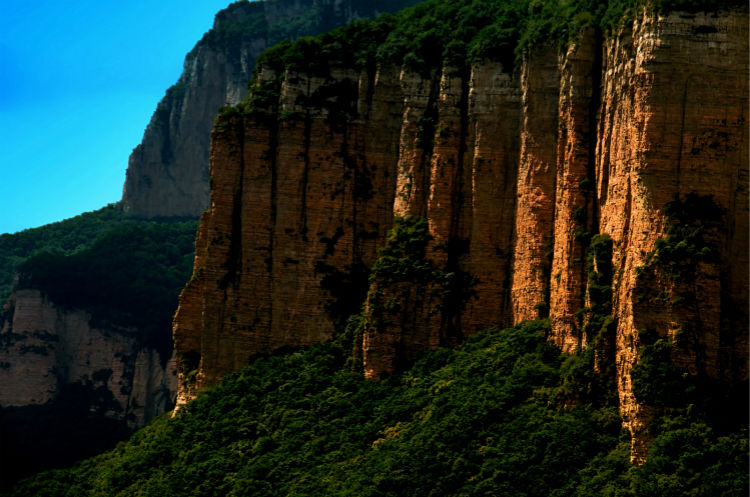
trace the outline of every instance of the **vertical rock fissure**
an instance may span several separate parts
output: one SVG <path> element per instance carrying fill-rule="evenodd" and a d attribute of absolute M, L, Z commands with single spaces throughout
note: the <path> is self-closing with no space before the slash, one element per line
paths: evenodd
<path fill-rule="evenodd" d="M 467 74 L 462 69 L 461 80 L 461 94 L 459 102 L 460 118 L 459 141 L 459 149 L 457 155 L 457 166 L 456 171 L 457 179 L 455 183 L 456 187 L 452 193 L 452 215 L 450 231 L 451 239 L 455 239 L 460 236 L 461 230 L 461 215 L 464 199 L 464 178 L 463 174 L 465 158 L 468 145 L 467 141 L 469 121 L 468 112 L 468 103 L 469 83 Z"/>
<path fill-rule="evenodd" d="M 557 192 L 558 187 L 557 160 L 557 155 L 556 153 L 550 164 L 553 170 L 551 174 L 552 183 L 551 188 L 552 195 L 550 224 L 546 246 L 548 247 L 548 252 L 543 255 L 544 260 L 541 269 L 541 278 L 544 285 L 542 292 L 544 306 L 540 308 L 539 317 L 546 318 L 550 316 L 551 294 L 552 271 L 554 252 L 555 236 L 554 221 L 557 215 L 557 203 L 554 199 L 554 192 Z M 555 132 L 554 141 L 559 142 L 559 126 L 555 126 Z M 555 110 L 555 116 L 559 116 L 559 98 Z"/>
<path fill-rule="evenodd" d="M 464 171 L 465 159 L 468 146 L 467 142 L 469 123 L 469 77 L 468 68 L 461 68 L 460 83 L 459 116 L 460 120 L 458 146 L 455 173 L 454 187 L 451 193 L 451 224 L 449 228 L 451 244 L 449 243 L 446 266 L 446 272 L 461 275 L 460 258 L 467 249 L 461 237 L 462 231 L 462 217 L 464 200 Z M 461 327 L 461 316 L 464 295 L 460 295 L 447 305 L 443 307 L 441 328 L 444 335 L 441 339 L 441 343 L 450 344 L 460 342 L 463 338 L 463 331 Z"/>
<path fill-rule="evenodd" d="M 342 136 L 342 142 L 339 150 L 341 155 L 344 167 L 350 169 L 351 179 L 350 183 L 351 207 L 350 213 L 351 219 L 351 227 L 352 232 L 350 256 L 349 260 L 351 272 L 354 271 L 355 266 L 358 262 L 360 251 L 360 245 L 358 223 L 358 210 L 359 206 L 358 193 L 358 186 L 362 180 L 359 165 L 355 159 L 351 157 L 349 148 L 350 131 L 349 120 L 345 119 L 343 123 Z M 348 173 L 345 169 L 344 176 Z M 368 94 L 371 92 L 368 86 Z"/>
<path fill-rule="evenodd" d="M 309 175 L 310 161 L 310 144 L 312 121 L 309 109 L 305 111 L 304 128 L 303 157 L 303 169 L 301 177 L 299 190 L 300 194 L 300 231 L 303 241 L 308 242 L 307 234 L 308 230 L 307 223 L 307 192 Z M 308 96 L 310 92 L 309 87 L 310 83 L 308 78 Z"/>
<path fill-rule="evenodd" d="M 691 76 L 688 76 L 685 81 L 681 103 L 681 120 L 678 147 L 678 151 L 676 164 L 675 179 L 676 183 L 675 190 L 679 194 L 680 190 L 681 172 L 681 168 L 683 156 L 684 139 L 685 131 L 685 124 L 688 92 L 691 80 Z"/>
<path fill-rule="evenodd" d="M 585 207 L 589 217 L 586 228 L 589 233 L 587 244 L 582 250 L 582 259 L 585 260 L 591 256 L 591 238 L 600 234 L 599 217 L 600 219 L 599 207 L 596 197 L 596 174 L 597 144 L 601 136 L 601 132 L 598 120 L 601 120 L 603 101 L 602 97 L 603 63 L 603 39 L 601 29 L 597 28 L 594 31 L 594 48 L 591 78 L 591 99 L 589 108 L 588 137 L 587 187 L 584 192 Z M 587 293 L 588 277 L 586 264 L 580 264 L 580 276 L 582 284 L 581 309 L 585 309 L 587 302 Z M 608 357 L 614 353 L 614 341 L 605 343 L 609 350 L 601 350 L 600 353 Z M 591 340 L 597 337 L 585 336 L 582 341 L 581 346 L 585 347 L 593 344 Z M 588 319 L 596 319 L 597 316 L 590 315 Z"/>
<path fill-rule="evenodd" d="M 278 120 L 274 120 L 270 130 L 269 145 L 269 165 L 271 174 L 270 197 L 270 218 L 268 234 L 268 252 L 266 260 L 269 275 L 273 274 L 275 246 L 275 229 L 277 221 L 278 183 L 277 185 L 278 175 L 279 131 L 279 124 Z M 272 309 L 268 314 L 268 329 L 274 329 L 274 314 Z M 274 295 L 274 278 L 269 277 L 269 289 L 270 295 Z M 274 116 L 278 113 L 274 111 Z M 273 306 L 273 301 L 270 305 Z"/>
<path fill-rule="evenodd" d="M 609 184 L 609 160 L 604 160 L 605 154 L 604 149 L 609 147 L 610 139 L 609 135 L 611 130 L 605 130 L 606 126 L 607 105 L 599 90 L 599 96 L 601 101 L 599 107 L 599 121 L 596 126 L 597 132 L 596 138 L 597 142 L 594 148 L 595 160 L 593 164 L 595 169 L 594 174 L 594 181 L 593 185 L 594 193 L 595 218 L 598 226 L 601 215 L 601 206 L 607 203 L 607 195 Z M 602 80 L 604 76 L 603 60 L 601 70 Z M 599 177 L 597 182 L 596 174 L 598 168 Z"/>
<path fill-rule="evenodd" d="M 589 222 L 589 230 L 592 235 L 599 234 L 599 206 L 595 197 L 597 144 L 601 136 L 601 131 L 599 123 L 603 114 L 602 86 L 603 76 L 603 39 L 601 29 L 597 28 L 594 34 L 594 56 L 591 79 L 592 95 L 589 109 L 588 166 L 587 177 L 590 187 L 585 193 L 586 197 L 587 209 L 591 214 L 591 218 Z"/>
<path fill-rule="evenodd" d="M 368 67 L 366 69 L 367 80 L 366 95 L 365 99 L 366 105 L 366 111 L 364 115 L 358 116 L 360 120 L 368 121 L 372 110 L 372 106 L 374 98 L 376 77 L 377 71 L 376 67 L 373 62 L 373 64 L 368 64 Z"/>
<path fill-rule="evenodd" d="M 225 301 L 227 297 L 227 287 L 230 283 L 237 288 L 242 270 L 242 256 L 243 252 L 242 247 L 242 213 L 245 165 L 244 148 L 245 150 L 244 129 L 244 120 L 240 119 L 230 123 L 233 132 L 238 135 L 234 138 L 239 142 L 237 145 L 239 149 L 236 153 L 239 153 L 239 159 L 238 164 L 239 168 L 238 183 L 234 186 L 233 196 L 231 230 L 231 235 L 229 241 L 229 248 L 227 256 L 226 270 L 223 287 L 224 287 Z"/>
<path fill-rule="evenodd" d="M 423 147 L 423 152 L 420 158 L 420 167 L 422 174 L 421 192 L 422 198 L 418 200 L 418 205 L 424 206 L 424 212 L 418 215 L 426 217 L 429 201 L 431 178 L 431 168 L 430 166 L 434 152 L 434 140 L 436 131 L 433 127 L 431 136 L 426 137 Z M 440 71 L 433 71 L 431 75 L 429 96 L 424 115 L 428 120 L 432 120 L 435 123 L 439 122 L 439 116 L 438 103 L 440 88 Z"/>

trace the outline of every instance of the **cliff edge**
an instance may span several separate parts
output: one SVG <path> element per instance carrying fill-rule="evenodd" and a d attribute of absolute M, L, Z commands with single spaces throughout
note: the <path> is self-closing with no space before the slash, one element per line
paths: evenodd
<path fill-rule="evenodd" d="M 125 212 L 141 218 L 170 217 L 198 217 L 209 205 L 209 176 L 208 172 L 210 133 L 218 107 L 225 105 L 235 105 L 245 97 L 256 59 L 265 49 L 281 41 L 319 33 L 361 18 L 376 16 L 379 12 L 392 12 L 414 3 L 416 0 L 380 0 L 369 2 L 322 0 L 265 0 L 253 2 L 243 1 L 234 2 L 216 15 L 213 27 L 185 58 L 183 73 L 176 84 L 169 88 L 155 111 L 140 143 L 133 151 L 129 159 L 121 204 Z"/>
<path fill-rule="evenodd" d="M 427 348 L 453 344 L 485 327 L 550 317 L 551 339 L 565 351 L 596 350 L 594 369 L 616 383 L 622 420 L 633 436 L 632 459 L 640 463 L 646 458 L 650 416 L 671 403 L 646 389 L 657 355 L 677 378 L 715 380 L 726 386 L 747 379 L 748 257 L 748 17 L 746 8 L 716 13 L 658 12 L 640 8 L 632 20 L 608 34 L 590 26 L 581 28 L 564 49 L 539 43 L 525 51 L 519 65 L 502 57 L 475 58 L 471 64 L 446 57 L 401 63 L 366 56 L 360 47 L 381 44 L 396 27 L 391 19 L 360 25 L 357 37 L 348 31 L 278 49 L 262 59 L 247 102 L 222 111 L 214 127 L 211 154 L 211 207 L 201 218 L 193 278 L 184 291 L 173 323 L 180 382 L 179 403 L 246 364 L 252 356 L 326 340 L 364 303 L 359 349 L 365 376 L 376 378 L 398 370 Z M 325 51 L 331 42 L 341 43 L 337 58 Z"/>

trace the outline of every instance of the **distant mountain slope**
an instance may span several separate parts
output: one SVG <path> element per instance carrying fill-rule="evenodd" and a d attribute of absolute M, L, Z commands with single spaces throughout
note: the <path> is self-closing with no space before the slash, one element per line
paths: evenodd
<path fill-rule="evenodd" d="M 0 314 L 0 489 L 23 476 L 45 469 L 64 465 L 105 450 L 174 404 L 177 380 L 172 355 L 171 322 L 179 291 L 190 275 L 197 220 L 146 221 L 127 218 L 120 210 L 112 206 L 46 226 L 0 237 L 0 253 L 6 280 L 15 269 L 20 273 Z"/>
<path fill-rule="evenodd" d="M 213 27 L 186 57 L 182 76 L 167 92 L 155 111 L 141 142 L 134 150 L 130 158 L 123 192 L 122 205 L 125 212 L 144 218 L 164 216 L 198 216 L 208 207 L 209 197 L 208 167 L 210 132 L 218 107 L 227 104 L 236 104 L 244 98 L 253 71 L 255 58 L 264 50 L 280 41 L 323 32 L 360 18 L 373 17 L 382 12 L 393 12 L 418 1 L 414 0 L 268 0 L 256 2 L 237 1 L 218 13 Z"/>
<path fill-rule="evenodd" d="M 16 233 L 0 235 L 0 302 L 5 302 L 10 295 L 13 281 L 18 265 L 27 258 L 41 252 L 47 252 L 68 255 L 88 247 L 104 232 L 125 221 L 125 217 L 115 205 L 109 205 L 98 210 L 81 214 L 71 218 L 36 228 L 24 230 Z"/>

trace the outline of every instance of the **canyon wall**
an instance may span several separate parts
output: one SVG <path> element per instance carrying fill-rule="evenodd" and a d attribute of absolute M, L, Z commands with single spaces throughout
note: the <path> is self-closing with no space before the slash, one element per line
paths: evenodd
<path fill-rule="evenodd" d="M 4 408 L 40 406 L 53 402 L 73 384 L 90 393 L 84 408 L 110 419 L 124 422 L 131 428 L 137 428 L 173 406 L 177 387 L 174 361 L 162 362 L 157 351 L 139 344 L 134 330 L 105 324 L 94 324 L 86 311 L 58 307 L 37 289 L 24 289 L 15 291 L 4 307 L 0 332 L 0 404 Z"/>
<path fill-rule="evenodd" d="M 283 40 L 323 32 L 365 17 L 375 17 L 379 12 L 394 11 L 411 4 L 417 0 L 376 0 L 366 5 L 350 0 L 266 0 L 257 2 L 235 2 L 217 14 L 212 28 L 185 58 L 183 73 L 176 84 L 171 87 L 157 107 L 144 133 L 142 141 L 133 151 L 129 159 L 121 204 L 125 212 L 144 218 L 184 216 L 197 217 L 209 206 L 209 176 L 208 172 L 210 133 L 217 110 L 223 105 L 235 105 L 245 97 L 256 59 L 265 49 Z"/>
<path fill-rule="evenodd" d="M 616 39 L 608 41 L 604 50 L 604 81 L 596 159 L 599 232 L 610 234 L 614 241 L 613 266 L 618 274 L 614 284 L 613 315 L 617 323 L 617 377 L 621 413 L 633 436 L 633 458 L 644 459 L 650 407 L 634 398 L 630 372 L 638 360 L 641 333 L 650 329 L 674 342 L 672 358 L 692 375 L 701 374 L 728 381 L 747 377 L 748 333 L 748 23 L 747 14 L 674 14 L 659 17 L 641 16 Z M 666 267 L 658 268 L 652 278 L 648 277 L 649 255 L 654 253 L 658 240 L 667 238 L 672 221 L 693 229 L 702 227 L 714 256 L 694 263 L 692 273 L 678 279 L 670 278 Z M 713 213 L 708 203 L 686 216 L 670 220 L 668 204 L 678 198 L 688 200 L 690 195 L 711 196 L 717 212 Z"/>
<path fill-rule="evenodd" d="M 446 66 L 418 72 L 398 66 L 336 67 L 324 74 L 261 67 L 254 91 L 273 89 L 273 97 L 225 110 L 215 123 L 211 153 L 211 208 L 203 215 L 197 243 L 194 276 L 182 295 L 174 326 L 182 402 L 245 364 L 252 356 L 329 339 L 365 303 L 359 350 L 366 376 L 374 379 L 398 370 L 425 349 L 454 344 L 483 328 L 549 316 L 552 340 L 568 353 L 594 345 L 614 360 L 621 415 L 633 437 L 632 458 L 639 463 L 646 456 L 648 418 L 656 407 L 635 395 L 630 375 L 647 343 L 639 337 L 653 335 L 672 344 L 671 361 L 686 373 L 730 382 L 747 378 L 748 262 L 748 29 L 746 10 L 718 14 L 638 14 L 633 23 L 605 39 L 593 29 L 585 29 L 570 47 L 537 46 L 514 69 L 492 61 L 479 61 L 466 68 Z"/>
<path fill-rule="evenodd" d="M 2 441 L 0 487 L 4 487 L 21 478 L 46 469 L 69 466 L 76 461 L 108 450 L 131 433 L 174 406 L 177 387 L 177 375 L 174 361 L 161 356 L 157 350 L 140 342 L 138 330 L 93 320 L 91 315 L 83 310 L 64 308 L 56 304 L 36 288 L 15 289 L 0 315 L 0 437 Z"/>

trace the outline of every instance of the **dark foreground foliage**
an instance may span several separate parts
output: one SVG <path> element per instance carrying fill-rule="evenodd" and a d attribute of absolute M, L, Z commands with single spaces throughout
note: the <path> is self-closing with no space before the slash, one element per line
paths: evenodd
<path fill-rule="evenodd" d="M 490 330 L 474 337 L 458 348 L 432 351 L 402 375 L 380 382 L 369 382 L 345 368 L 348 345 L 325 342 L 306 351 L 261 358 L 214 389 L 205 392 L 176 418 L 162 417 L 113 450 L 69 469 L 43 473 L 18 485 L 10 496 L 361 496 L 742 496 L 747 488 L 747 427 L 737 426 L 720 434 L 697 413 L 689 410 L 660 419 L 647 464 L 637 468 L 628 465 L 628 443 L 615 408 L 584 404 L 562 407 L 564 356 L 544 338 L 548 326 L 543 320 L 504 330 Z"/>

